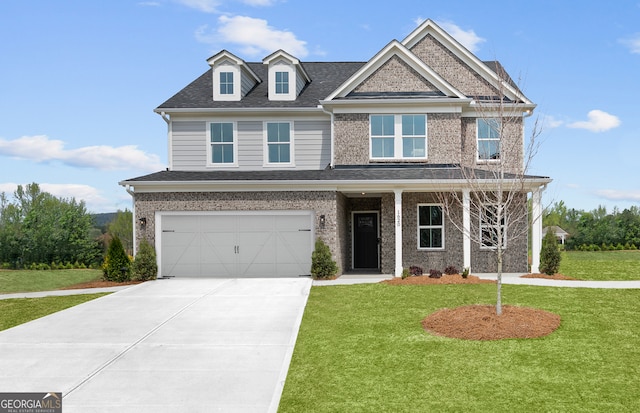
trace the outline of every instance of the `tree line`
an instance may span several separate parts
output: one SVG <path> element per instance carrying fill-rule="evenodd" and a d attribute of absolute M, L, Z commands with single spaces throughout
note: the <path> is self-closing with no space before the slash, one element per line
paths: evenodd
<path fill-rule="evenodd" d="M 543 226 L 559 226 L 569 234 L 565 244 L 565 249 L 585 250 L 640 249 L 640 207 L 632 206 L 621 211 L 615 207 L 612 212 L 608 213 L 606 207 L 602 206 L 590 211 L 579 210 L 567 207 L 563 201 L 558 201 L 545 210 L 543 217 Z"/>
<path fill-rule="evenodd" d="M 87 212 L 84 201 L 56 197 L 49 193 L 43 192 L 37 182 L 23 186 L 19 185 L 13 195 L 12 201 L 5 193 L 0 193 L 0 264 L 6 268 L 34 268 L 35 264 L 50 266 L 54 265 L 73 264 L 85 267 L 99 267 L 103 260 L 106 247 L 110 238 L 109 231 L 105 234 L 95 226 L 93 215 Z M 127 234 L 132 233 L 131 212 L 119 212 L 112 227 L 131 245 L 132 237 Z"/>

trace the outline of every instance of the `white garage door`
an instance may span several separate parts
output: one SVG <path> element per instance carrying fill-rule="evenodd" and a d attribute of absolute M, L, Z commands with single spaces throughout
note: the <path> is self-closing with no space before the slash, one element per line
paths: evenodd
<path fill-rule="evenodd" d="M 295 212 L 263 213 L 230 213 L 187 215 L 163 215 L 159 216 L 161 232 L 160 275 L 174 277 L 281 277 L 306 275 L 310 273 L 312 251 L 314 242 L 312 229 L 313 221 L 313 213 L 308 211 Z"/>

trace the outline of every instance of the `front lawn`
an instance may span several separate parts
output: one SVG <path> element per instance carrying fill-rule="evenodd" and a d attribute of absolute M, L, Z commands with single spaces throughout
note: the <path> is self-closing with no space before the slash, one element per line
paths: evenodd
<path fill-rule="evenodd" d="M 73 285 L 101 279 L 102 275 L 102 271 L 93 269 L 74 269 L 70 270 L 45 270 L 41 271 L 21 270 L 0 270 L 0 294 L 4 293 L 27 292 L 56 290 Z"/>
<path fill-rule="evenodd" d="M 600 411 L 617 412 L 640 411 L 640 318 L 637 314 L 640 290 L 610 290 L 503 285 L 504 304 L 536 307 L 559 314 L 562 319 L 560 328 L 545 338 L 478 342 L 437 337 L 422 330 L 420 323 L 423 318 L 440 308 L 482 303 L 495 303 L 495 285 L 394 286 L 374 284 L 347 286 L 313 287 L 306 308 L 280 405 L 279 412 L 429 412 Z"/>
<path fill-rule="evenodd" d="M 99 293 L 97 294 L 71 295 L 69 296 L 52 296 L 41 298 L 21 298 L 0 300 L 0 331 L 13 327 L 18 325 L 74 306 L 100 297 L 109 293 Z"/>
<path fill-rule="evenodd" d="M 640 250 L 634 250 L 630 251 L 567 251 L 562 253 L 562 258 L 559 272 L 563 274 L 577 279 L 586 280 L 640 280 Z"/>

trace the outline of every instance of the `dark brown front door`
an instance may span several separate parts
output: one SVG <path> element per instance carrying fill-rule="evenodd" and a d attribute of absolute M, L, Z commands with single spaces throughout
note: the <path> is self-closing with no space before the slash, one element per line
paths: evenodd
<path fill-rule="evenodd" d="M 354 213 L 353 217 L 354 221 L 353 247 L 354 251 L 354 269 L 375 269 L 379 268 L 378 237 L 378 214 L 374 212 L 368 212 L 364 213 Z"/>

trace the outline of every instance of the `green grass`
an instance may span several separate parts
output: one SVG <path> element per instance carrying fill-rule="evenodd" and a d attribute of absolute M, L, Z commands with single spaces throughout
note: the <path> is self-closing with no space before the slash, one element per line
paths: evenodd
<path fill-rule="evenodd" d="M 101 279 L 102 275 L 101 270 L 89 269 L 75 269 L 73 270 L 52 270 L 38 271 L 16 270 L 4 270 L 0 271 L 0 293 L 29 292 L 55 290 L 70 286 L 76 284 Z"/>
<path fill-rule="evenodd" d="M 616 290 L 557 288 L 503 285 L 503 299 L 506 304 L 536 307 L 559 314 L 562 319 L 560 328 L 547 337 L 536 339 L 519 339 L 483 342 L 459 340 L 433 336 L 422 330 L 420 322 L 427 315 L 441 308 L 495 301 L 495 285 L 392 286 L 375 284 L 368 285 L 313 287 L 306 308 L 280 405 L 280 412 L 538 412 L 619 412 L 640 411 L 640 319 L 637 315 L 640 290 Z"/>
<path fill-rule="evenodd" d="M 18 325 L 74 306 L 103 296 L 109 293 L 100 293 L 98 294 L 70 295 L 71 296 L 53 296 L 41 298 L 23 298 L 0 300 L 0 330 L 4 330 Z"/>
<path fill-rule="evenodd" d="M 584 280 L 640 280 L 640 250 L 634 251 L 601 251 L 596 252 L 578 251 L 568 251 L 562 253 L 562 258 L 559 272 L 565 275 Z"/>

